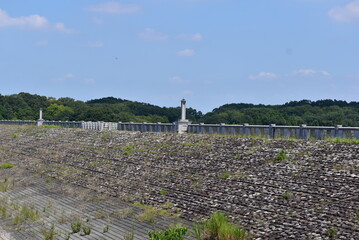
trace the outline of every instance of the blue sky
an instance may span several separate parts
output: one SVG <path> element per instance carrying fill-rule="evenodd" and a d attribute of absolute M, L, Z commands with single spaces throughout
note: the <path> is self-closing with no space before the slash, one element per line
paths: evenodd
<path fill-rule="evenodd" d="M 280 104 L 293 100 L 337 99 L 351 101 L 359 101 L 359 0 L 127 0 L 111 1 L 89 0 L 0 0 L 0 94 L 4 95 L 25 92 L 55 97 L 70 97 L 81 100 L 87 100 L 110 96 L 149 103 L 161 106 L 179 106 L 182 98 L 186 98 L 189 106 L 205 112 L 224 104 L 241 102 L 271 104 Z"/>

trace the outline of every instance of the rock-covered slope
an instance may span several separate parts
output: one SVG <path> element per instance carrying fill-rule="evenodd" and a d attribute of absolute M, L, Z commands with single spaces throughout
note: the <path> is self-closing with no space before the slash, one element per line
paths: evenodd
<path fill-rule="evenodd" d="M 209 215 L 212 211 L 219 210 L 229 215 L 234 221 L 238 221 L 255 236 L 264 239 L 323 239 L 336 236 L 341 239 L 359 239 L 359 145 L 325 142 L 254 139 L 224 136 L 190 135 L 120 132 L 101 132 L 70 129 L 23 127 L 0 127 L 0 158 L 2 162 L 10 162 L 35 172 L 60 179 L 129 201 L 136 201 L 162 207 L 166 202 L 168 207 L 190 220 L 198 220 Z"/>

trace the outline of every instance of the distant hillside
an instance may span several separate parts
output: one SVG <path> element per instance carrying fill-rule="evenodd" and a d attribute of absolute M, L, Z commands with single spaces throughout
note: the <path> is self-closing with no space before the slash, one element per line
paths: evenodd
<path fill-rule="evenodd" d="M 80 101 L 70 98 L 60 98 L 58 99 L 26 93 L 20 93 L 7 96 L 0 95 L 0 119 L 29 120 L 33 120 L 38 119 L 40 106 L 44 108 L 44 119 L 49 120 L 74 121 L 108 121 L 115 122 L 120 121 L 125 122 L 129 121 L 138 122 L 173 122 L 178 120 L 180 116 L 180 107 L 172 108 L 163 107 L 111 97 L 91 100 L 86 102 Z M 197 121 L 202 117 L 202 113 L 190 108 L 188 111 L 188 117 L 193 121 Z"/>
<path fill-rule="evenodd" d="M 352 126 L 359 126 L 359 102 L 350 102 L 334 100 L 319 100 L 317 101 L 303 100 L 301 101 L 293 101 L 280 105 L 258 105 L 242 103 L 234 104 L 227 104 L 215 109 L 211 112 L 206 114 L 201 120 L 205 123 L 217 123 L 240 124 L 246 123 L 253 124 L 269 124 L 274 123 L 278 125 L 295 125 L 304 124 L 318 126 L 331 126 L 335 125 Z"/>
<path fill-rule="evenodd" d="M 173 122 L 178 120 L 180 116 L 180 107 L 160 107 L 155 105 L 111 97 L 90 100 L 86 102 L 80 101 L 70 98 L 62 98 L 56 99 L 52 97 L 41 96 L 22 92 L 22 93 L 5 96 L 0 94 L 0 119 L 30 120 L 34 120 L 38 118 L 38 112 L 40 107 L 44 107 L 44 118 L 48 120 L 75 121 L 107 121 L 116 122 L 120 121 L 125 122 L 131 121 L 136 122 Z M 280 105 L 270 105 L 243 103 L 234 103 L 221 106 L 204 115 L 199 111 L 192 108 L 187 109 L 187 116 L 192 122 L 239 124 L 247 123 L 263 125 L 274 123 L 278 125 L 298 125 L 300 124 L 330 126 L 336 125 L 351 126 L 359 126 L 359 102 L 349 102 L 338 100 L 322 100 L 316 101 L 302 100 L 300 101 L 293 101 Z"/>

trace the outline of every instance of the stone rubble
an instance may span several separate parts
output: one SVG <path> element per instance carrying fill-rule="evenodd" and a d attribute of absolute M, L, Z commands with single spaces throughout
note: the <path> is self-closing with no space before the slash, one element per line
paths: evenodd
<path fill-rule="evenodd" d="M 34 172 L 59 179 L 129 201 L 140 201 L 145 204 L 160 206 L 167 202 L 170 208 L 189 220 L 197 221 L 208 216 L 214 211 L 223 211 L 234 221 L 239 223 L 250 231 L 256 239 L 328 239 L 330 230 L 335 231 L 339 239 L 359 239 L 359 144 L 337 143 L 322 141 L 256 139 L 230 136 L 103 131 L 103 132 L 73 129 L 22 127 L 1 127 L 0 136 L 0 158 L 2 162 L 12 162 Z M 282 149 L 286 152 L 286 158 L 281 159 L 276 158 Z"/>

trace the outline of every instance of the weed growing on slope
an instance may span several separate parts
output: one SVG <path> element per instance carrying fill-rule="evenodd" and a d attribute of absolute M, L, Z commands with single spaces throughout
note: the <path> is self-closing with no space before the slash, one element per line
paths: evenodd
<path fill-rule="evenodd" d="M 289 158 L 286 151 L 282 149 L 275 158 L 276 163 L 277 162 L 280 162 L 281 161 Z"/>
<path fill-rule="evenodd" d="M 194 234 L 197 240 L 241 240 L 245 239 L 248 235 L 246 230 L 234 224 L 228 222 L 227 217 L 222 213 L 218 212 L 214 212 L 209 219 L 204 221 L 200 224 L 194 225 Z"/>
<path fill-rule="evenodd" d="M 188 228 L 187 227 L 175 226 L 173 227 L 171 227 L 165 230 L 151 231 L 149 231 L 148 235 L 150 236 L 149 240 L 183 240 L 188 230 Z"/>
<path fill-rule="evenodd" d="M 31 206 L 27 205 L 23 205 L 21 208 L 21 209 L 14 217 L 12 221 L 13 224 L 16 225 L 20 224 L 26 221 L 30 222 L 34 222 L 40 219 L 40 214 L 38 210 L 32 205 Z M 15 206 L 14 209 L 16 210 Z"/>
<path fill-rule="evenodd" d="M 50 228 L 51 229 L 43 229 L 42 228 L 41 233 L 44 238 L 42 239 L 47 240 L 53 240 L 56 234 L 57 236 L 57 233 L 56 233 L 54 224 L 52 224 Z"/>
<path fill-rule="evenodd" d="M 158 209 L 153 207 L 149 205 L 144 205 L 138 202 L 135 202 L 134 205 L 144 209 L 144 212 L 141 214 L 137 215 L 137 219 L 140 221 L 145 222 L 155 222 L 156 218 L 157 218 L 162 215 L 169 216 L 171 215 L 171 212 L 167 210 L 162 209 Z"/>
<path fill-rule="evenodd" d="M 75 221 L 71 223 L 72 234 L 73 233 L 77 233 L 81 231 L 82 223 L 82 221 L 80 220 L 75 220 Z"/>
<path fill-rule="evenodd" d="M 5 163 L 1 165 L 0 164 L 0 169 L 5 169 L 14 167 L 15 165 L 11 163 Z"/>
<path fill-rule="evenodd" d="M 84 235 L 90 235 L 91 233 L 91 227 L 86 225 L 84 226 L 82 226 L 82 230 Z"/>
<path fill-rule="evenodd" d="M 134 240 L 134 233 L 133 232 L 129 232 L 124 236 L 124 240 Z"/>
<path fill-rule="evenodd" d="M 218 176 L 220 179 L 227 179 L 231 177 L 230 173 L 229 172 L 225 172 L 221 174 Z"/>

